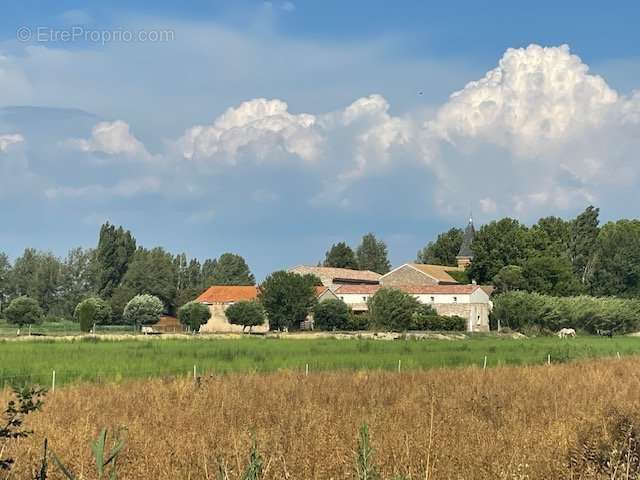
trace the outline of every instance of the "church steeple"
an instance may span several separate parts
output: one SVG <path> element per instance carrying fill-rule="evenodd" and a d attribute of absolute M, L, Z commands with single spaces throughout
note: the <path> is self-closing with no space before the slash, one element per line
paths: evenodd
<path fill-rule="evenodd" d="M 475 237 L 475 230 L 472 216 L 470 213 L 469 221 L 464 232 L 463 236 L 463 240 L 460 249 L 456 258 L 459 268 L 466 268 L 470 265 L 473 258 L 473 253 L 471 249 L 471 245 Z"/>

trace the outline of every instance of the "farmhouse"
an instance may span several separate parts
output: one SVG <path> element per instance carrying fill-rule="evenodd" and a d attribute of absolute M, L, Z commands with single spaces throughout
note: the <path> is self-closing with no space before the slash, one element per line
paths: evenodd
<path fill-rule="evenodd" d="M 207 323 L 200 327 L 200 332 L 211 333 L 242 332 L 242 326 L 230 324 L 225 313 L 226 309 L 232 304 L 244 300 L 255 300 L 258 295 L 258 288 L 255 286 L 240 286 L 216 285 L 210 287 L 195 300 L 208 306 L 211 316 Z M 257 332 L 266 332 L 269 330 L 268 321 L 264 325 L 253 327 L 252 331 Z"/>
<path fill-rule="evenodd" d="M 450 316 L 456 315 L 467 319 L 467 332 L 489 331 L 489 315 L 491 304 L 487 291 L 477 285 L 450 284 L 452 285 L 412 285 L 392 286 L 414 296 L 420 303 L 432 305 L 439 315 Z M 368 311 L 367 301 L 383 286 L 377 285 L 342 285 L 333 292 L 356 312 L 364 312 Z"/>
<path fill-rule="evenodd" d="M 317 276 L 321 281 L 323 286 L 327 287 L 333 290 L 340 285 L 347 284 L 363 284 L 378 285 L 381 274 L 367 270 L 360 270 L 341 268 L 326 267 L 299 265 L 288 270 L 289 272 L 296 273 L 301 275 L 310 274 Z"/>

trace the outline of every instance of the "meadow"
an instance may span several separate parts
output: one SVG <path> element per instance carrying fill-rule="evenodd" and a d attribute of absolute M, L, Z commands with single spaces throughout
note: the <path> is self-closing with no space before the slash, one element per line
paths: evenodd
<path fill-rule="evenodd" d="M 16 460 L 11 478 L 34 478 L 45 437 L 51 451 L 63 460 L 68 469 L 86 479 L 97 478 L 89 444 L 103 426 L 118 429 L 127 443 L 118 458 L 119 479 L 227 479 L 295 480 L 498 479 L 637 479 L 640 472 L 639 455 L 640 359 L 623 358 L 538 366 L 417 370 L 403 373 L 377 371 L 305 373 L 288 371 L 267 374 L 245 373 L 207 377 L 198 382 L 184 378 L 128 381 L 121 385 L 88 383 L 68 386 L 47 395 L 43 411 L 29 415 L 25 427 L 34 430 L 32 437 L 11 441 L 4 453 Z M 368 423 L 373 451 L 368 453 L 368 463 L 375 467 L 367 477 L 356 473 L 358 429 Z M 261 475 L 244 476 L 252 435 L 256 438 Z M 64 478 L 51 461 L 48 479 Z M 7 403 L 9 390 L 0 391 L 0 403 Z"/>
<path fill-rule="evenodd" d="M 434 339 L 386 341 L 382 340 L 321 338 L 293 339 L 246 336 L 232 339 L 220 339 L 201 337 L 172 339 L 139 337 L 122 340 L 112 340 L 86 336 L 64 341 L 49 339 L 10 341 L 0 339 L 0 388 L 5 384 L 33 382 L 49 385 L 55 369 L 57 384 L 84 381 L 121 381 L 131 378 L 141 378 L 192 375 L 194 364 L 199 375 L 251 372 L 265 373 L 282 370 L 305 371 L 307 365 L 311 372 L 346 370 L 369 370 L 402 371 L 450 367 L 483 366 L 486 355 L 487 367 L 544 364 L 550 357 L 552 364 L 597 357 L 623 357 L 640 354 L 640 338 L 632 337 L 603 338 L 586 336 L 568 340 L 551 337 L 520 339 L 490 335 L 480 335 L 464 340 L 440 340 Z"/>

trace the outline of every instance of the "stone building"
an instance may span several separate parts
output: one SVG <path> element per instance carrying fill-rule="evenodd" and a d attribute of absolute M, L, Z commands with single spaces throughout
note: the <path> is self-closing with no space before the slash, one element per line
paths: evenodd
<path fill-rule="evenodd" d="M 296 273 L 301 275 L 310 274 L 317 276 L 324 286 L 334 290 L 337 286 L 345 284 L 369 284 L 378 285 L 381 274 L 367 270 L 357 270 L 351 269 L 315 266 L 299 265 L 288 270 L 289 272 Z"/>
<path fill-rule="evenodd" d="M 462 272 L 465 268 L 437 265 L 406 263 L 392 270 L 388 273 L 380 277 L 379 282 L 385 286 L 426 285 L 451 285 L 460 283 L 448 272 Z"/>
<path fill-rule="evenodd" d="M 491 309 L 491 301 L 486 290 L 477 285 L 449 284 L 430 285 L 400 285 L 392 287 L 414 296 L 420 303 L 432 305 L 439 315 L 448 316 L 456 315 L 467 319 L 467 332 L 480 332 L 489 331 L 489 313 Z M 383 285 L 342 285 L 334 291 L 337 297 L 350 306 L 353 311 L 363 313 L 368 311 L 368 301 Z"/>
<path fill-rule="evenodd" d="M 242 326 L 229 323 L 225 313 L 226 309 L 231 305 L 239 301 L 252 300 L 256 300 L 258 295 L 258 288 L 255 286 L 242 286 L 216 285 L 210 287 L 195 300 L 208 306 L 211 316 L 207 323 L 200 327 L 200 332 L 205 333 L 217 333 L 242 332 Z M 253 327 L 251 332 L 262 333 L 269 331 L 268 320 L 264 325 Z"/>

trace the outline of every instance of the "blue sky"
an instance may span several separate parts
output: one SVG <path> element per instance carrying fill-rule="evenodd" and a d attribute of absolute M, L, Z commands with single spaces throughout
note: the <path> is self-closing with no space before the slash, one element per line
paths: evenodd
<path fill-rule="evenodd" d="M 94 246 L 98 225 L 107 220 L 127 226 L 145 246 L 159 245 L 202 258 L 230 251 L 244 255 L 259 278 L 276 269 L 320 260 L 329 244 L 345 239 L 353 245 L 370 230 L 387 242 L 394 265 L 414 258 L 417 250 L 444 228 L 463 224 L 470 208 L 479 223 L 509 215 L 530 223 L 543 215 L 573 216 L 591 202 L 601 207 L 604 219 L 636 215 L 640 113 L 638 39 L 639 5 L 630 2 L 605 7 L 594 2 L 537 2 L 520 6 L 512 2 L 403 3 L 322 1 L 220 2 L 210 1 L 128 2 L 14 2 L 4 7 L 0 27 L 0 247 L 15 258 L 27 245 L 64 254 L 71 246 Z M 160 41 L 113 40 L 115 33 L 169 35 Z M 52 37 L 73 31 L 77 36 L 66 42 Z"/>

